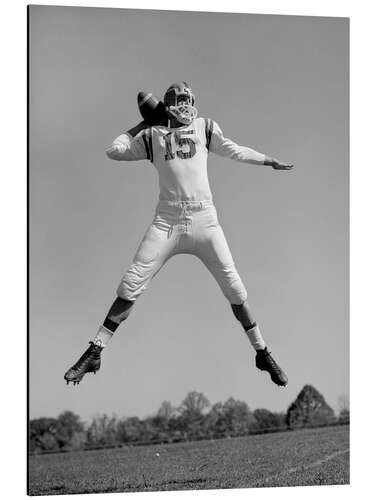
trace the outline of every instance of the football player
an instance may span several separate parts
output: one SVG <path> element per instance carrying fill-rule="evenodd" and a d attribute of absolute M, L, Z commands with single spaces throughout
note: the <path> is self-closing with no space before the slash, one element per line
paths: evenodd
<path fill-rule="evenodd" d="M 183 253 L 196 255 L 213 275 L 230 305 L 235 317 L 241 324 L 256 354 L 256 367 L 269 373 L 273 382 L 279 386 L 285 386 L 289 380 L 267 348 L 259 327 L 249 308 L 246 289 L 236 269 L 223 231 L 219 223 L 210 188 L 207 172 L 207 157 L 212 153 L 244 163 L 269 166 L 278 170 L 290 170 L 294 165 L 282 162 L 246 147 L 240 146 L 224 136 L 218 124 L 211 119 L 198 117 L 194 94 L 186 81 L 171 84 L 164 96 L 164 103 L 168 117 L 168 123 L 149 127 L 143 121 L 132 129 L 116 138 L 106 152 L 109 159 L 121 161 L 149 160 L 157 169 L 159 176 L 160 195 L 153 220 L 139 246 L 132 263 L 121 280 L 117 290 L 117 296 L 103 322 L 88 348 L 79 359 L 63 376 L 67 382 L 79 383 L 85 374 L 100 370 L 101 352 L 107 345 L 119 325 L 127 318 L 137 299 L 155 275 L 172 256 Z"/>

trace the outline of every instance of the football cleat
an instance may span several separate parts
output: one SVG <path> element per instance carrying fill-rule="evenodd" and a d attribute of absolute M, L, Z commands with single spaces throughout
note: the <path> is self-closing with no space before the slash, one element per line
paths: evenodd
<path fill-rule="evenodd" d="M 272 380 L 276 385 L 281 386 L 286 386 L 288 382 L 288 378 L 274 359 L 271 355 L 267 348 L 261 350 L 257 350 L 256 359 L 256 366 L 259 370 L 263 371 L 267 371 L 270 375 Z"/>
<path fill-rule="evenodd" d="M 195 101 L 195 97 L 190 87 L 186 82 L 183 81 L 172 84 L 167 90 L 164 96 L 164 104 L 168 113 L 175 118 L 181 123 L 186 125 L 191 124 L 193 120 L 197 117 L 198 112 L 194 105 Z"/>
<path fill-rule="evenodd" d="M 64 378 L 68 385 L 71 381 L 75 385 L 79 384 L 82 379 L 86 373 L 96 373 L 100 369 L 101 361 L 101 352 L 103 347 L 96 345 L 92 342 L 90 342 L 90 346 L 83 354 L 75 364 L 65 373 Z"/>

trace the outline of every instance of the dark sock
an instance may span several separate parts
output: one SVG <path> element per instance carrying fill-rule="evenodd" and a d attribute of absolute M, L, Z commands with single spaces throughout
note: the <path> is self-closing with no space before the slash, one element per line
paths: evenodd
<path fill-rule="evenodd" d="M 257 324 L 255 321 L 254 323 L 250 323 L 247 325 L 242 325 L 245 331 L 249 331 L 247 330 L 254 328 Z"/>
<path fill-rule="evenodd" d="M 234 314 L 236 318 L 241 324 L 245 331 L 246 331 L 255 326 L 256 326 L 256 322 L 254 318 L 252 316 L 250 312 L 248 303 L 245 301 L 244 303 L 237 305 L 239 304 L 231 304 L 231 307 Z"/>
<path fill-rule="evenodd" d="M 108 316 L 104 319 L 103 326 L 109 330 L 114 333 L 119 326 L 119 324 L 115 322 L 108 318 Z"/>
<path fill-rule="evenodd" d="M 121 323 L 123 321 L 127 318 L 134 304 L 134 301 L 130 301 L 119 297 L 117 297 L 113 303 L 102 325 L 111 332 L 115 332 L 118 327 Z M 115 319 L 116 321 L 112 320 Z"/>

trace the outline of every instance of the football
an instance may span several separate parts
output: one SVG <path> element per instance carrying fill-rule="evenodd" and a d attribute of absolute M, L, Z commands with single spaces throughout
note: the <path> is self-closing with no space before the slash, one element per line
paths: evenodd
<path fill-rule="evenodd" d="M 168 116 L 163 102 L 159 100 L 154 96 L 150 93 L 140 91 L 137 96 L 137 100 L 140 113 L 144 120 L 147 125 L 167 125 L 168 120 Z"/>

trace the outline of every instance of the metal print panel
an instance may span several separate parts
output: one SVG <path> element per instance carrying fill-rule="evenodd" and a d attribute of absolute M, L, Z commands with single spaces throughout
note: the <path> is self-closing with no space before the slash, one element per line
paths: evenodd
<path fill-rule="evenodd" d="M 349 22 L 346 18 L 308 17 L 39 6 L 28 6 L 29 119 L 29 381 L 28 494 L 34 495 L 349 484 L 349 199 L 348 114 Z"/>

